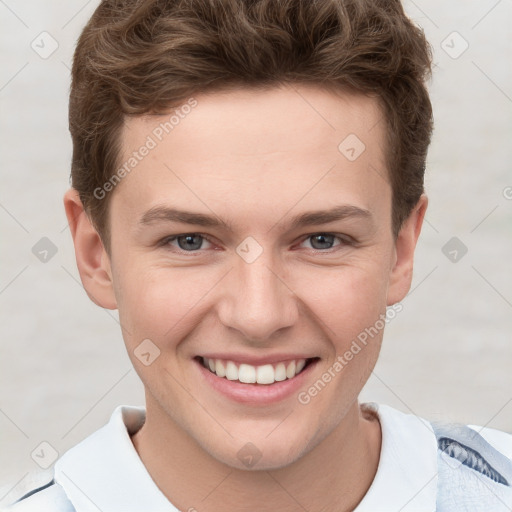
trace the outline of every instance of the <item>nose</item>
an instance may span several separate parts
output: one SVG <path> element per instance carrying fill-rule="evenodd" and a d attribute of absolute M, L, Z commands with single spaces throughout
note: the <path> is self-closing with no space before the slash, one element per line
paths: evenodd
<path fill-rule="evenodd" d="M 223 296 L 217 304 L 217 309 L 220 320 L 224 326 L 237 330 L 244 339 L 259 345 L 275 337 L 277 332 L 294 325 L 299 317 L 297 297 L 283 278 L 272 261 L 272 257 L 266 257 L 265 252 L 254 262 L 248 263 L 241 258 L 235 262 L 235 267 L 224 283 Z"/>

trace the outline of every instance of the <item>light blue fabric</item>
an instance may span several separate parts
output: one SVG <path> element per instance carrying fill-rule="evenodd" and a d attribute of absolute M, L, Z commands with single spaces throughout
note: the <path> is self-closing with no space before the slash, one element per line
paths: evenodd
<path fill-rule="evenodd" d="M 502 454 L 492 446 L 476 431 L 466 425 L 431 422 L 438 442 L 438 471 L 437 512 L 512 512 L 512 461 Z"/>

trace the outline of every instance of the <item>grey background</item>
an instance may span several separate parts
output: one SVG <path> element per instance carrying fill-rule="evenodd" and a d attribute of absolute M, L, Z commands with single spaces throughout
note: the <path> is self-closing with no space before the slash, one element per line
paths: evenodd
<path fill-rule="evenodd" d="M 428 162 L 426 184 L 430 205 L 417 251 L 414 281 L 401 313 L 387 326 L 381 358 L 361 397 L 363 401 L 378 401 L 430 419 L 446 419 L 501 429 L 512 433 L 512 314 L 512 143 L 512 70 L 510 65 L 512 6 L 511 0 L 462 1 L 420 0 L 404 2 L 408 14 L 424 29 L 434 49 L 434 77 L 430 87 L 435 111 L 436 127 Z M 30 454 L 45 440 L 60 454 L 104 424 L 117 404 L 143 405 L 143 388 L 128 359 L 115 312 L 100 309 L 87 298 L 79 279 L 61 197 L 68 186 L 71 145 L 67 127 L 69 68 L 76 38 L 98 1 L 28 1 L 0 0 L 2 63 L 0 70 L 0 100 L 2 104 L 0 222 L 2 238 L 0 285 L 0 499 L 23 486 L 27 472 L 39 469 Z M 40 33 L 46 30 L 60 45 L 52 55 L 42 59 L 31 46 L 32 41 L 42 46 Z M 58 251 L 44 264 L 31 251 L 44 236 L 50 239 Z M 467 247 L 467 254 L 454 263 L 441 250 L 453 236 Z M 44 49 L 52 48 L 47 38 Z"/>

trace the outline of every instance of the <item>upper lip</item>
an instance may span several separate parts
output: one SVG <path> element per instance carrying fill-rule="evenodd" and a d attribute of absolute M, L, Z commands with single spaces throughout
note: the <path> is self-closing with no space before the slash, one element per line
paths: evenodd
<path fill-rule="evenodd" d="M 310 359 L 317 356 L 312 356 L 305 354 L 293 353 L 295 354 L 285 353 L 268 355 L 256 356 L 245 354 L 221 353 L 209 353 L 205 354 L 201 354 L 199 357 L 210 359 L 230 360 L 230 361 L 248 364 L 254 366 L 259 366 L 267 364 L 276 364 L 276 363 L 302 359 Z"/>

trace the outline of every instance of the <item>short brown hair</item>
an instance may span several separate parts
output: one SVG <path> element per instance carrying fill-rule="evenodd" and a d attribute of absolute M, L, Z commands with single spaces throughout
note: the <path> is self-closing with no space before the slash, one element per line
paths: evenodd
<path fill-rule="evenodd" d="M 408 19 L 399 0 L 103 0 L 80 35 L 74 56 L 69 111 L 70 129 L 73 141 L 72 182 L 109 255 L 108 197 L 99 200 L 94 192 L 113 176 L 119 164 L 121 131 L 125 116 L 166 112 L 193 94 L 233 87 L 273 87 L 282 82 L 314 84 L 326 88 L 348 89 L 378 97 L 385 117 L 388 145 L 386 152 L 393 199 L 392 222 L 395 236 L 422 194 L 426 155 L 432 132 L 432 109 L 425 82 L 431 72 L 431 50 L 422 31 Z"/>

